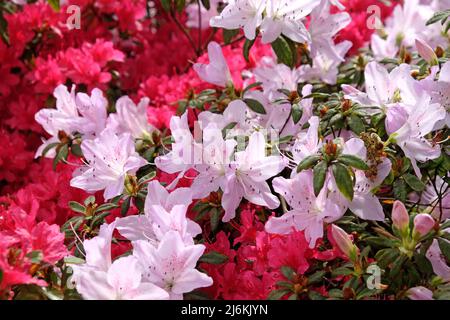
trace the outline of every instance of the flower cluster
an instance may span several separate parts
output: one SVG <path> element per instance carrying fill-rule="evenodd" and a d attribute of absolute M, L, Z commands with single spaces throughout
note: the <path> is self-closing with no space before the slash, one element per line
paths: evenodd
<path fill-rule="evenodd" d="M 0 119 L 0 131 L 5 140 L 0 149 L 0 298 L 11 299 L 293 299 L 447 299 L 450 292 L 450 203 L 449 174 L 450 44 L 449 1 L 304 0 L 152 1 L 37 0 L 0 3 L 0 104 L 4 107 Z"/>

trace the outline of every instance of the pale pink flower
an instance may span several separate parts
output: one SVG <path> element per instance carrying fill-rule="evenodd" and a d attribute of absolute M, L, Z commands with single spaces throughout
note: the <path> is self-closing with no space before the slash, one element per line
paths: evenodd
<path fill-rule="evenodd" d="M 145 241 L 137 241 L 133 243 L 134 250 L 133 254 L 138 260 L 145 271 L 143 275 L 144 280 L 155 284 L 169 293 L 171 299 L 182 299 L 182 295 L 195 289 L 212 285 L 213 281 L 209 276 L 195 269 L 198 260 L 202 255 L 205 249 L 205 245 L 186 245 L 181 238 L 179 233 L 175 231 L 169 231 L 165 235 L 157 247 L 153 246 L 149 243 Z"/>

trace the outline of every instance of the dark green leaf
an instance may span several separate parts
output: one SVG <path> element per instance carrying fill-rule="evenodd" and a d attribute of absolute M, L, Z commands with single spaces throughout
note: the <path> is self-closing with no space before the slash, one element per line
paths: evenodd
<path fill-rule="evenodd" d="M 244 101 L 251 110 L 259 114 L 266 114 L 266 110 L 265 110 L 263 105 L 258 101 L 254 99 L 244 99 Z"/>
<path fill-rule="evenodd" d="M 202 256 L 199 260 L 199 262 L 207 263 L 212 264 L 222 264 L 228 261 L 228 257 L 227 256 L 216 251 L 210 251 Z"/>
<path fill-rule="evenodd" d="M 342 155 L 338 157 L 338 161 L 348 166 L 350 166 L 360 170 L 368 170 L 369 168 L 369 166 L 363 160 L 358 157 L 354 155 L 346 154 L 342 154 Z"/>
<path fill-rule="evenodd" d="M 414 175 L 408 173 L 403 176 L 403 177 L 406 183 L 415 191 L 420 192 L 424 190 L 426 186 L 425 185 L 419 178 Z"/>
<path fill-rule="evenodd" d="M 205 9 L 209 10 L 210 8 L 210 0 L 201 0 L 201 2 Z"/>
<path fill-rule="evenodd" d="M 294 124 L 297 124 L 301 119 L 303 114 L 303 110 L 300 104 L 294 104 L 292 107 L 292 117 Z"/>
<path fill-rule="evenodd" d="M 163 8 L 166 12 L 169 12 L 171 8 L 171 0 L 161 0 L 161 4 Z"/>
<path fill-rule="evenodd" d="M 313 284 L 319 283 L 319 282 L 323 281 L 324 277 L 326 273 L 325 271 L 318 271 L 308 277 L 308 285 Z"/>
<path fill-rule="evenodd" d="M 79 144 L 72 144 L 71 147 L 71 153 L 76 156 L 78 157 L 82 157 L 83 155 L 81 147 Z"/>
<path fill-rule="evenodd" d="M 75 201 L 69 201 L 69 206 L 73 211 L 84 214 L 86 211 L 86 207 L 81 204 Z"/>
<path fill-rule="evenodd" d="M 445 258 L 448 264 L 449 262 L 450 264 L 450 242 L 443 239 L 438 239 L 438 243 L 442 253 Z"/>
<path fill-rule="evenodd" d="M 177 11 L 181 13 L 185 7 L 186 1 L 187 0 L 175 0 L 176 7 Z"/>
<path fill-rule="evenodd" d="M 450 16 L 450 10 L 444 10 L 446 11 L 441 11 L 436 13 L 428 20 L 426 24 L 427 26 L 446 19 Z"/>
<path fill-rule="evenodd" d="M 94 211 L 97 213 L 105 211 L 114 209 L 118 207 L 118 205 L 113 203 L 106 203 L 101 205 Z"/>
<path fill-rule="evenodd" d="M 293 281 L 296 274 L 295 270 L 288 266 L 282 266 L 280 270 L 281 270 L 281 272 L 284 276 L 287 279 Z"/>
<path fill-rule="evenodd" d="M 234 29 L 230 30 L 226 29 L 223 29 L 223 34 L 224 42 L 225 44 L 229 44 L 234 37 L 239 34 L 239 29 Z"/>
<path fill-rule="evenodd" d="M 300 162 L 297 168 L 297 172 L 299 172 L 303 170 L 309 169 L 316 165 L 316 164 L 320 159 L 321 157 L 318 155 L 311 155 L 309 156 L 308 156 Z"/>
<path fill-rule="evenodd" d="M 352 131 L 358 135 L 365 131 L 365 128 L 364 123 L 360 117 L 354 114 L 352 114 L 348 119 L 348 124 Z"/>
<path fill-rule="evenodd" d="M 333 174 L 338 188 L 340 192 L 344 195 L 344 197 L 351 201 L 353 200 L 354 191 L 352 178 L 347 167 L 339 163 L 335 163 L 332 167 Z"/>
<path fill-rule="evenodd" d="M 216 208 L 214 208 L 211 210 L 210 217 L 211 231 L 214 232 L 216 231 L 219 225 L 220 221 L 220 213 L 221 213 L 220 209 Z"/>
<path fill-rule="evenodd" d="M 278 62 L 282 63 L 290 67 L 294 67 L 294 56 L 290 46 L 288 42 L 281 36 L 271 44 L 274 51 L 278 59 Z"/>
<path fill-rule="evenodd" d="M 314 192 L 316 196 L 318 196 L 323 187 L 326 177 L 328 169 L 328 165 L 327 162 L 322 160 L 318 164 L 314 166 L 313 173 L 313 182 Z"/>
<path fill-rule="evenodd" d="M 156 171 L 152 171 L 150 172 L 139 179 L 139 181 L 137 182 L 141 183 L 139 184 L 147 182 L 153 179 L 156 175 Z"/>
<path fill-rule="evenodd" d="M 122 216 L 126 216 L 127 213 L 130 207 L 131 203 L 131 197 L 127 197 L 129 198 L 126 198 L 123 202 L 121 206 L 121 214 Z"/>
<path fill-rule="evenodd" d="M 56 170 L 56 167 L 58 163 L 62 160 L 66 160 L 68 155 L 68 146 L 69 145 L 65 144 L 61 146 L 55 157 L 53 161 L 53 170 Z"/>
<path fill-rule="evenodd" d="M 243 48 L 243 55 L 246 61 L 249 62 L 249 58 L 250 50 L 254 44 L 256 39 L 252 40 L 250 40 L 246 39 Z"/>
<path fill-rule="evenodd" d="M 41 156 L 43 157 L 52 149 L 59 145 L 59 142 L 54 142 L 56 143 L 52 143 L 46 146 L 42 152 L 42 155 Z"/>
<path fill-rule="evenodd" d="M 277 289 L 279 290 L 275 290 L 271 291 L 267 298 L 269 300 L 279 300 L 284 296 L 287 294 L 292 293 L 292 291 L 287 289 Z"/>
<path fill-rule="evenodd" d="M 403 179 L 397 179 L 394 183 L 393 187 L 394 189 L 394 194 L 395 198 L 401 200 L 403 203 L 406 199 L 407 195 L 407 190 L 406 185 Z"/>

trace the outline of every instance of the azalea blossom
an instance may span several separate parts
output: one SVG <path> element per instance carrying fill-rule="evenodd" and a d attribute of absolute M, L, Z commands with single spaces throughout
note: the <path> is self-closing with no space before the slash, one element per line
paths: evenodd
<path fill-rule="evenodd" d="M 144 280 L 155 284 L 169 293 L 171 299 L 182 299 L 182 294 L 189 292 L 197 288 L 206 287 L 212 285 L 212 279 L 205 274 L 195 269 L 196 263 L 205 250 L 204 245 L 186 245 L 176 231 L 170 231 L 165 234 L 157 248 L 145 241 L 137 241 L 133 243 L 134 250 L 133 254 L 139 261 L 144 271 L 143 276 Z"/>
<path fill-rule="evenodd" d="M 219 27 L 232 30 L 235 29 L 243 28 L 246 38 L 250 40 L 254 39 L 256 35 L 256 29 L 261 25 L 263 12 L 266 6 L 267 0 L 231 0 L 223 10 L 219 16 L 213 17 L 210 21 L 210 27 Z"/>
<path fill-rule="evenodd" d="M 438 242 L 436 239 L 434 239 L 426 254 L 426 256 L 432 265 L 434 273 L 440 277 L 446 282 L 450 282 L 450 268 L 446 262 L 445 257 L 444 257 Z M 443 241 L 448 244 L 448 240 L 441 240 Z"/>
<path fill-rule="evenodd" d="M 81 148 L 87 164 L 76 170 L 70 184 L 71 186 L 79 188 L 89 192 L 104 190 L 104 195 L 105 199 L 110 199 L 118 195 L 122 194 L 126 176 L 135 174 L 137 170 L 147 164 L 146 160 L 142 158 L 136 153 L 133 139 L 127 133 L 119 135 L 115 134 L 111 129 L 107 128 L 96 139 L 83 141 Z"/>
<path fill-rule="evenodd" d="M 197 74 L 205 81 L 216 85 L 222 87 L 227 87 L 228 85 L 233 83 L 229 69 L 226 61 L 223 55 L 221 46 L 215 42 L 210 42 L 208 45 L 208 55 L 210 60 L 208 64 L 204 64 L 196 63 L 193 67 Z"/>
<path fill-rule="evenodd" d="M 116 108 L 116 112 L 109 115 L 108 120 L 108 127 L 115 131 L 117 134 L 130 133 L 134 139 L 139 139 L 149 135 L 155 128 L 149 124 L 147 117 L 147 109 L 149 102 L 148 98 L 142 98 L 137 105 L 127 96 L 123 96 L 117 100 L 115 107 Z"/>
<path fill-rule="evenodd" d="M 291 179 L 287 179 L 280 177 L 273 179 L 273 184 L 275 191 L 285 198 L 291 209 L 279 217 L 271 217 L 265 227 L 268 232 L 279 234 L 288 234 L 294 229 L 304 231 L 306 238 L 311 248 L 315 247 L 316 241 L 323 236 L 324 223 L 331 223 L 339 219 L 345 212 L 345 207 L 338 192 L 332 189 L 330 181 L 326 182 L 324 187 L 316 198 L 312 182 L 313 176 L 311 171 L 303 171 Z"/>
<path fill-rule="evenodd" d="M 192 191 L 188 188 L 179 188 L 170 193 L 157 181 L 151 181 L 147 187 L 147 195 L 144 209 L 145 215 L 136 215 L 123 218 L 116 221 L 117 228 L 120 233 L 130 241 L 146 240 L 155 245 L 159 242 L 168 231 L 173 230 L 179 232 L 183 240 L 188 244 L 193 243 L 193 238 L 202 231 L 199 225 L 186 217 L 187 207 L 192 203 Z"/>
<path fill-rule="evenodd" d="M 93 300 L 127 300 L 131 299 L 142 300 L 155 300 L 168 299 L 169 296 L 167 292 L 152 283 L 142 281 L 142 273 L 143 271 L 136 258 L 132 256 L 123 257 L 111 262 L 111 246 L 112 234 L 115 228 L 115 223 L 102 225 L 98 236 L 92 239 L 84 241 L 84 247 L 86 254 L 86 263 L 81 265 L 73 265 L 74 274 L 73 278 L 77 289 L 84 299 Z"/>
<path fill-rule="evenodd" d="M 301 20 L 310 14 L 312 10 L 320 4 L 320 0 L 306 0 L 301 2 L 294 0 L 268 0 L 265 13 L 266 14 L 261 24 L 262 39 L 263 43 L 270 43 L 274 41 L 282 34 L 296 42 L 303 43 L 309 43 L 311 39 L 309 34 L 305 26 Z"/>
<path fill-rule="evenodd" d="M 311 55 L 315 57 L 319 55 L 319 53 L 331 59 L 344 61 L 344 56 L 338 51 L 333 39 L 338 32 L 350 24 L 351 20 L 350 15 L 345 12 L 334 14 L 330 14 L 330 7 L 329 0 L 322 0 L 319 6 L 314 9 L 311 14 L 311 22 L 308 30 L 311 37 L 311 43 L 310 47 Z"/>

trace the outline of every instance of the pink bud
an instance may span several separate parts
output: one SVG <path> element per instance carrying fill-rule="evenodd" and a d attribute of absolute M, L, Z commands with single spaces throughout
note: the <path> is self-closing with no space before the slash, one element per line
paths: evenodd
<path fill-rule="evenodd" d="M 344 230 L 337 226 L 333 224 L 331 227 L 332 229 L 332 236 L 340 250 L 348 257 L 352 257 L 352 254 L 354 254 L 355 247 L 350 237 Z"/>
<path fill-rule="evenodd" d="M 403 203 L 397 200 L 398 201 L 395 201 L 393 206 L 392 215 L 393 224 L 397 229 L 402 230 L 406 230 L 407 227 L 408 229 L 409 223 L 409 216 L 406 208 Z"/>
<path fill-rule="evenodd" d="M 431 65 L 437 65 L 438 63 L 438 58 L 436 54 L 432 48 L 424 41 L 420 39 L 416 39 L 415 43 L 418 51 L 421 57 L 425 60 Z"/>
<path fill-rule="evenodd" d="M 408 297 L 412 300 L 433 300 L 433 292 L 430 290 L 422 286 L 417 286 L 419 287 L 414 287 L 409 289 L 407 292 Z"/>
<path fill-rule="evenodd" d="M 424 213 L 422 213 L 417 215 L 414 219 L 414 232 L 415 232 L 421 236 L 423 236 L 427 234 L 434 227 L 435 223 L 435 221 L 431 215 Z"/>

